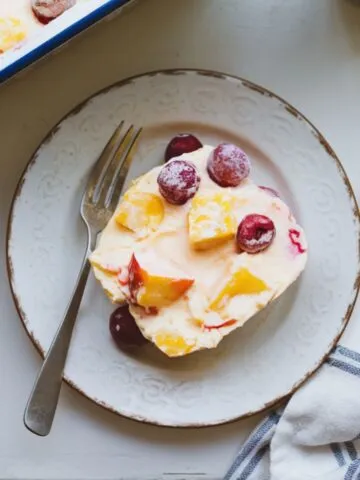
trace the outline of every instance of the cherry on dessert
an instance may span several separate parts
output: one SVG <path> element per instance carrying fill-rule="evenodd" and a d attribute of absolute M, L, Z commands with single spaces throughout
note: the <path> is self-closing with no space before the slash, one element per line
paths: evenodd
<path fill-rule="evenodd" d="M 32 0 L 31 3 L 32 10 L 34 14 L 40 23 L 44 24 L 48 23 L 59 16 L 67 10 L 76 4 L 76 0 Z"/>
<path fill-rule="evenodd" d="M 260 189 L 267 193 L 271 196 L 273 197 L 280 198 L 280 196 L 278 192 L 274 189 L 270 187 L 264 186 L 259 186 Z"/>
<path fill-rule="evenodd" d="M 268 248 L 271 244 L 275 236 L 275 226 L 272 220 L 265 215 L 253 214 L 248 214 L 240 223 L 237 231 L 236 240 L 237 246 L 239 251 L 253 254 L 258 253 Z"/>
<path fill-rule="evenodd" d="M 196 168 L 192 163 L 182 160 L 173 160 L 164 165 L 159 173 L 157 181 L 161 195 L 170 203 L 176 205 L 183 205 L 196 194 L 200 184 L 200 177 Z"/>
<path fill-rule="evenodd" d="M 142 334 L 129 310 L 128 304 L 117 308 L 110 316 L 109 327 L 112 337 L 116 343 L 120 348 L 141 346 L 148 342 Z"/>
<path fill-rule="evenodd" d="M 198 138 L 191 134 L 187 133 L 180 133 L 171 139 L 166 148 L 165 153 L 165 162 L 167 162 L 172 158 L 177 157 L 185 153 L 189 153 L 199 149 L 203 147 L 202 143 L 198 139 Z"/>
<path fill-rule="evenodd" d="M 207 168 L 210 178 L 221 187 L 235 187 L 239 185 L 241 181 L 248 177 L 250 170 L 250 161 L 244 151 L 235 145 L 226 143 L 222 143 L 215 148 L 208 160 Z"/>

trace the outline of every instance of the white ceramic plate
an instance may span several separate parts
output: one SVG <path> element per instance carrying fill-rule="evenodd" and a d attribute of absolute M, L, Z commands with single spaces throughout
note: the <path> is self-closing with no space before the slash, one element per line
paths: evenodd
<path fill-rule="evenodd" d="M 219 424 L 258 412 L 294 391 L 322 362 L 339 337 L 351 314 L 359 285 L 359 212 L 349 181 L 339 161 L 320 133 L 295 109 L 273 94 L 244 80 L 213 72 L 177 71 L 152 73 L 126 80 L 97 95 L 69 115 L 51 132 L 31 160 L 18 186 L 10 218 L 8 237 L 8 259 L 10 280 L 17 308 L 30 337 L 42 353 L 47 350 L 60 321 L 77 276 L 85 246 L 85 232 L 79 217 L 79 203 L 89 170 L 119 121 L 123 119 L 145 128 L 131 176 L 140 174 L 162 161 L 164 147 L 171 136 L 180 131 L 190 131 L 199 136 L 204 143 L 235 142 L 244 148 L 252 159 L 254 181 L 277 188 L 292 208 L 307 234 L 310 247 L 308 265 L 300 280 L 276 302 L 223 341 L 216 350 L 201 352 L 180 359 L 169 359 L 149 345 L 136 356 L 125 355 L 115 347 L 108 331 L 108 317 L 113 308 L 93 278 L 89 283 L 77 323 L 65 372 L 65 379 L 79 391 L 102 406 L 128 417 L 157 424 L 175 426 L 197 426 Z"/>

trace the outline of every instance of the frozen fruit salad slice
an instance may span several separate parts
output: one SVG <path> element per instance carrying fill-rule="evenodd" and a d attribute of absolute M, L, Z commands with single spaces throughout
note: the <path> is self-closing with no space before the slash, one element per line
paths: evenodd
<path fill-rule="evenodd" d="M 248 178 L 249 162 L 245 154 L 234 145 L 206 146 L 176 158 L 178 143 L 172 142 L 171 160 L 147 173 L 136 182 L 125 196 L 113 218 L 102 234 L 99 244 L 91 259 L 96 275 L 113 301 L 127 301 L 132 316 L 140 331 L 136 330 L 125 308 L 112 317 L 111 333 L 120 346 L 143 343 L 141 336 L 133 337 L 133 333 L 143 335 L 169 357 L 182 356 L 201 349 L 215 348 L 224 337 L 243 324 L 278 296 L 299 276 L 305 265 L 307 257 L 307 244 L 304 234 L 287 207 L 269 188 L 259 188 Z M 95 262 L 102 266 L 98 269 Z"/>

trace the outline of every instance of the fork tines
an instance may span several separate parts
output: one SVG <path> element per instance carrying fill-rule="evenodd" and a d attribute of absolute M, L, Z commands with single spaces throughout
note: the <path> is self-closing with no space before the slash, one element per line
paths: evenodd
<path fill-rule="evenodd" d="M 142 129 L 130 125 L 124 135 L 120 135 L 124 125 L 123 120 L 116 129 L 99 158 L 90 176 L 87 189 L 88 193 L 88 199 L 95 207 L 115 210 L 132 161 L 132 154 L 136 143 L 141 133 Z"/>

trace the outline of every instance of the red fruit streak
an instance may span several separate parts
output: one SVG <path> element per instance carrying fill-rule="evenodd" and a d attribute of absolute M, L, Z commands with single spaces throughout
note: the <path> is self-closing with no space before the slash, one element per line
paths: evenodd
<path fill-rule="evenodd" d="M 236 320 L 232 319 L 229 320 L 221 324 L 212 326 L 204 326 L 204 329 L 209 330 L 217 329 L 233 325 L 236 323 Z"/>
<path fill-rule="evenodd" d="M 290 229 L 289 232 L 289 237 L 292 244 L 297 248 L 299 254 L 300 253 L 305 253 L 306 251 L 306 250 L 301 244 L 298 240 L 295 240 L 300 237 L 300 232 L 294 229 Z"/>

